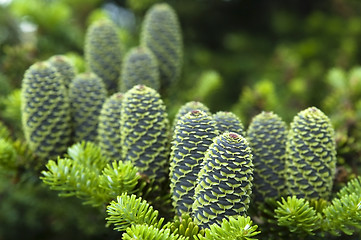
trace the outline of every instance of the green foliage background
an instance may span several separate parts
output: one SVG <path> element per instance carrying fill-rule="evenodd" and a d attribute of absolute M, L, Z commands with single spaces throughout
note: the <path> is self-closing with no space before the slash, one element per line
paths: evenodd
<path fill-rule="evenodd" d="M 310 106 L 315 106 L 321 109 L 329 116 L 336 131 L 336 139 L 338 164 L 334 192 L 340 189 L 352 177 L 361 173 L 361 133 L 361 76 L 360 72 L 361 54 L 360 42 L 361 36 L 361 3 L 356 0 L 327 0 L 323 1 L 301 0 L 284 1 L 220 0 L 164 0 L 174 7 L 179 17 L 183 37 L 184 55 L 183 68 L 180 78 L 164 99 L 169 115 L 173 119 L 180 106 L 189 101 L 201 101 L 212 111 L 233 111 L 247 127 L 252 118 L 262 111 L 274 111 L 289 123 L 297 112 Z M 94 21 L 101 18 L 110 18 L 116 23 L 124 52 L 139 44 L 139 34 L 142 20 L 147 9 L 158 0 L 139 1 L 135 0 L 117 0 L 104 2 L 99 0 L 14 0 L 8 4 L 0 5 L 0 120 L 10 132 L 6 140 L 11 142 L 17 153 L 15 168 L 0 168 L 0 239 L 19 239 L 25 236 L 29 239 L 104 239 L 121 238 L 118 234 L 105 227 L 105 214 L 87 206 L 80 206 L 79 201 L 75 199 L 58 200 L 57 196 L 44 187 L 39 179 L 40 173 L 45 168 L 22 145 L 24 138 L 21 127 L 20 100 L 19 90 L 25 70 L 34 63 L 58 54 L 65 54 L 76 67 L 77 72 L 84 72 L 84 44 L 86 29 Z"/>

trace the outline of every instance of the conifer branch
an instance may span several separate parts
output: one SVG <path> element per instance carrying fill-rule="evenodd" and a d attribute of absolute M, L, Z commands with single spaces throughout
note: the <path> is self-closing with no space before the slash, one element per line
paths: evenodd
<path fill-rule="evenodd" d="M 156 228 L 161 229 L 163 224 L 164 218 L 158 219 L 158 211 L 153 209 L 153 207 L 146 202 L 148 201 L 141 199 L 143 198 L 138 198 L 134 195 L 128 195 L 125 193 L 117 197 L 117 201 L 113 201 L 108 205 L 107 210 L 109 217 L 106 218 L 109 224 L 115 224 L 115 230 L 120 231 L 124 231 L 132 225 L 146 224 L 152 226 Z M 167 227 L 168 225 L 167 223 L 163 228 Z"/>
<path fill-rule="evenodd" d="M 126 229 L 126 233 L 124 233 L 122 239 L 125 240 L 141 239 L 152 240 L 187 240 L 189 239 L 185 237 L 174 233 L 172 233 L 170 229 L 161 229 L 157 228 L 154 226 L 150 226 L 146 224 L 141 224 L 143 225 L 133 225 L 130 227 Z"/>
<path fill-rule="evenodd" d="M 286 200 L 282 198 L 282 203 L 278 202 L 279 206 L 275 211 L 279 226 L 283 226 L 288 227 L 290 231 L 298 235 L 314 235 L 317 231 L 322 235 L 329 233 L 333 235 L 339 236 L 343 233 L 349 235 L 353 234 L 361 231 L 361 192 L 357 190 L 361 189 L 361 177 L 352 180 L 342 189 L 338 193 L 338 197 L 333 199 L 330 203 L 322 199 L 315 201 L 308 201 L 302 198 L 297 199 L 296 196 L 290 197 Z"/>
<path fill-rule="evenodd" d="M 211 224 L 210 229 L 206 229 L 205 237 L 198 235 L 198 240 L 256 240 L 258 239 L 253 237 L 260 233 L 260 231 L 256 231 L 258 227 L 257 225 L 253 225 L 253 223 L 250 217 L 238 216 L 239 217 L 234 216 L 230 216 L 228 220 L 224 218 L 220 226 L 216 224 Z"/>
<path fill-rule="evenodd" d="M 8 141 L 3 138 L 0 137 L 0 169 L 13 170 L 16 166 L 16 162 L 17 154 L 12 144 Z"/>
<path fill-rule="evenodd" d="M 0 97 L 0 106 L 5 108 L 1 110 L 1 119 L 2 119 L 7 123 L 16 131 L 16 135 L 23 136 L 22 128 L 22 124 L 21 101 L 21 89 L 14 89 L 16 90 L 12 91 L 9 95 Z M 0 135 L 1 137 L 1 132 Z"/>
<path fill-rule="evenodd" d="M 86 166 L 87 168 L 96 169 L 103 169 L 109 161 L 110 160 L 106 157 L 102 156 L 101 150 L 98 146 L 91 142 L 83 142 L 75 144 L 74 145 L 68 148 L 67 152 L 71 159 L 72 159 L 76 162 Z"/>
<path fill-rule="evenodd" d="M 358 193 L 361 194 L 361 176 L 358 177 L 353 179 L 348 182 L 346 186 L 341 189 L 337 194 L 338 197 L 341 197 L 350 194 L 354 193 Z"/>
<path fill-rule="evenodd" d="M 115 161 L 110 164 L 107 164 L 102 173 L 99 177 L 99 187 L 105 190 L 108 196 L 112 196 L 111 199 L 116 199 L 120 192 L 119 189 L 122 192 L 133 193 L 136 191 L 135 188 L 138 182 L 137 168 L 133 166 L 130 162 L 124 162 L 126 163 L 120 162 Z"/>
<path fill-rule="evenodd" d="M 29 149 L 29 145 L 20 139 L 12 139 L 9 129 L 0 121 L 0 169 L 4 169 L 6 171 L 11 170 L 15 170 L 24 167 L 28 167 L 33 164 L 36 158 L 33 152 Z"/>
<path fill-rule="evenodd" d="M 361 223 L 361 176 L 352 180 L 343 188 L 338 192 L 338 198 L 332 199 L 332 204 L 325 208 L 324 208 L 323 212 L 325 216 L 323 227 L 324 229 L 334 235 L 339 235 L 343 232 L 348 235 L 352 235 L 355 231 L 360 232 L 361 228 L 360 221 Z"/>
<path fill-rule="evenodd" d="M 41 178 L 45 184 L 49 185 L 50 189 L 60 191 L 60 196 L 66 197 L 75 196 L 84 200 L 84 204 L 89 204 L 93 206 L 101 206 L 108 203 L 117 196 L 124 192 L 128 192 L 133 193 L 139 178 L 136 168 L 129 162 L 125 163 L 119 162 L 108 163 L 109 159 L 102 156 L 100 148 L 93 143 L 89 142 L 87 143 L 83 142 L 74 145 L 68 149 L 69 158 L 58 158 L 57 161 L 51 160 L 46 165 L 48 170 L 42 172 L 43 176 Z"/>
<path fill-rule="evenodd" d="M 315 208 L 310 207 L 309 202 L 302 198 L 299 199 L 294 196 L 290 197 L 290 196 L 286 199 L 282 198 L 282 203 L 278 202 L 279 206 L 276 210 L 275 208 L 276 217 L 278 221 L 278 225 L 283 226 L 287 226 L 291 232 L 301 235 L 314 235 L 316 230 L 318 230 L 321 226 L 320 224 L 322 219 L 320 215 L 313 209 Z"/>
<path fill-rule="evenodd" d="M 6 140 L 8 140 L 10 137 L 10 132 L 8 128 L 6 127 L 4 123 L 0 121 L 0 138 L 2 138 Z"/>
<path fill-rule="evenodd" d="M 177 233 L 188 238 L 189 240 L 193 240 L 197 238 L 198 235 L 204 236 L 205 232 L 205 230 L 204 229 L 200 229 L 193 221 L 189 214 L 182 214 L 182 216 L 180 217 L 176 216 L 174 221 L 171 224 L 170 228 L 173 232 L 177 231 Z"/>

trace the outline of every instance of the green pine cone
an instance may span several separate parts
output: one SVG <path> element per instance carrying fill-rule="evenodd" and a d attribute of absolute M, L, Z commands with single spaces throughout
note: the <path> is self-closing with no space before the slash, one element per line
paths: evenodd
<path fill-rule="evenodd" d="M 212 142 L 214 137 L 218 135 L 215 122 L 210 115 L 205 112 L 198 110 L 194 110 L 189 112 L 178 121 L 176 125 L 171 148 L 170 167 L 171 191 L 173 204 L 179 216 L 180 216 L 184 213 L 190 213 L 193 202 L 194 191 L 196 184 L 198 174 L 201 168 L 205 153 Z"/>
<path fill-rule="evenodd" d="M 167 168 L 169 153 L 169 143 L 168 139 L 169 123 L 165 105 L 159 95 L 155 90 L 143 85 L 136 85 L 124 94 L 121 112 L 120 123 L 121 135 L 122 157 L 123 161 L 132 161 L 139 171 L 159 183 L 163 182 L 168 176 Z"/>
<path fill-rule="evenodd" d="M 120 121 L 121 107 L 123 99 L 123 93 L 116 93 L 111 96 L 107 98 L 102 107 L 99 118 L 98 137 L 99 145 L 101 149 L 103 154 L 108 156 L 110 159 L 117 160 L 121 160 L 121 155 L 120 130 Z"/>
<path fill-rule="evenodd" d="M 74 142 L 87 141 L 91 141 L 95 142 L 97 137 L 97 129 L 99 121 L 99 117 L 102 106 L 107 96 L 107 92 L 104 84 L 100 78 L 93 73 L 83 73 L 79 74 L 74 78 L 69 87 L 69 97 L 71 104 L 73 126 L 74 128 Z"/>
<path fill-rule="evenodd" d="M 70 104 L 66 89 L 60 75 L 53 66 L 46 62 L 40 62 L 32 65 L 25 73 L 22 83 L 21 102 L 22 122 L 25 138 L 28 143 L 31 150 L 42 159 L 54 158 L 66 151 L 71 137 L 71 119 Z"/>
<path fill-rule="evenodd" d="M 117 27 L 111 22 L 106 20 L 100 20 L 93 23 L 88 29 L 86 33 L 84 50 L 85 54 L 85 58 L 89 71 L 94 73 L 98 76 L 104 81 L 106 88 L 110 93 L 116 91 L 121 68 L 121 47 L 120 42 L 117 31 Z"/>
<path fill-rule="evenodd" d="M 152 52 L 148 49 L 144 47 L 137 47 L 130 50 L 125 57 L 123 62 L 121 75 L 120 80 L 120 86 L 122 92 L 126 92 L 134 86 L 140 84 L 145 85 L 157 91 L 160 89 L 159 71 L 156 58 Z"/>
<path fill-rule="evenodd" d="M 244 127 L 241 121 L 235 114 L 231 112 L 220 111 L 214 114 L 213 113 L 213 117 L 216 122 L 217 128 L 219 132 L 219 134 L 222 134 L 227 131 L 230 132 L 234 132 L 239 134 L 245 137 L 246 135 Z"/>
<path fill-rule="evenodd" d="M 223 218 L 228 218 L 229 216 L 244 215 L 248 209 L 250 201 L 250 196 L 252 192 L 253 169 L 251 149 L 246 139 L 237 133 L 227 132 L 216 137 L 206 153 L 201 170 L 198 175 L 197 186 L 195 190 L 194 201 L 192 208 L 194 222 L 202 228 L 207 228 L 214 223 L 221 224 Z"/>
<path fill-rule="evenodd" d="M 247 139 L 252 149 L 254 169 L 253 194 L 255 202 L 260 203 L 264 202 L 264 199 L 269 197 L 276 198 L 284 193 L 286 187 L 285 182 L 286 143 L 287 139 L 287 125 L 277 114 L 270 112 L 262 112 L 253 118 L 248 128 L 247 135 Z"/>
<path fill-rule="evenodd" d="M 74 79 L 75 75 L 76 75 L 74 66 L 71 63 L 64 55 L 54 55 L 56 56 L 52 56 L 48 61 L 51 65 L 55 67 L 56 69 L 60 74 L 62 76 L 65 87 L 68 88 L 72 80 Z"/>
<path fill-rule="evenodd" d="M 290 129 L 286 145 L 287 158 L 286 163 L 286 184 L 291 195 L 295 195 L 299 198 L 314 199 L 322 198 L 327 200 L 331 193 L 336 164 L 336 147 L 334 137 L 334 131 L 329 118 L 321 111 L 314 106 L 300 112 L 296 115 L 291 123 Z"/>
<path fill-rule="evenodd" d="M 175 124 L 176 126 L 178 120 L 189 112 L 193 111 L 194 110 L 200 110 L 210 115 L 211 113 L 208 107 L 203 104 L 203 103 L 196 101 L 190 101 L 181 106 L 176 114 L 174 119 L 173 122 L 172 129 L 174 132 Z"/>
<path fill-rule="evenodd" d="M 160 3 L 154 5 L 148 10 L 143 23 L 141 37 L 141 45 L 149 48 L 153 52 L 157 59 L 160 72 L 160 79 L 162 87 L 166 88 L 173 84 L 178 78 L 181 71 L 183 59 L 183 46 L 180 26 L 177 15 L 171 6 L 165 3 Z"/>

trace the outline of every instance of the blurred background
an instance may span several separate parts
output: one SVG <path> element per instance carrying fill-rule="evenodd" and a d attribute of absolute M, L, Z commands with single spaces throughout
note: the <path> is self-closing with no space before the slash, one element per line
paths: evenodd
<path fill-rule="evenodd" d="M 338 174 L 336 180 L 342 185 L 350 176 L 360 174 L 361 138 L 361 48 L 361 2 L 357 0 L 325 0 L 321 1 L 305 0 L 272 1 L 262 0 L 171 0 L 166 2 L 173 6 L 177 13 L 181 24 L 184 44 L 184 64 L 181 77 L 166 100 L 171 118 L 186 101 L 197 100 L 208 106 L 212 112 L 231 111 L 238 115 L 247 127 L 253 116 L 263 111 L 272 111 L 280 115 L 286 122 L 290 122 L 296 113 L 310 106 L 317 106 L 330 117 L 336 130 L 338 157 Z M 79 73 L 85 70 L 83 55 L 85 31 L 91 22 L 104 17 L 112 19 L 117 25 L 124 52 L 139 43 L 140 25 L 149 6 L 161 0 L 116 0 L 112 1 L 90 0 L 0 0 L 0 120 L 10 129 L 13 136 L 21 138 L 20 89 L 24 71 L 36 61 L 43 60 L 57 54 L 65 54 L 74 64 Z M 0 239 L 18 239 L 25 236 L 29 239 L 102 239 L 114 237 L 110 229 L 105 228 L 104 214 L 85 206 L 80 208 L 76 199 L 61 199 L 61 203 L 53 200 L 58 197 L 39 184 L 35 173 L 29 173 L 19 179 L 15 173 L 0 173 Z"/>
<path fill-rule="evenodd" d="M 183 33 L 184 45 L 184 66 L 178 88 L 180 103 L 190 99 L 198 99 L 210 107 L 212 111 L 229 110 L 237 112 L 245 122 L 262 109 L 276 111 L 289 121 L 300 109 L 312 105 L 322 107 L 322 102 L 330 93 L 330 82 L 326 79 L 331 69 L 336 68 L 348 71 L 357 66 L 361 56 L 358 48 L 361 31 L 360 2 L 355 0 L 334 0 L 314 1 L 308 0 L 274 1 L 220 0 L 169 1 L 178 13 Z M 46 59 L 55 54 L 65 54 L 73 59 L 79 71 L 84 71 L 83 54 L 84 37 L 87 26 L 93 21 L 105 15 L 117 23 L 124 50 L 137 45 L 139 41 L 140 24 L 147 9 L 159 0 L 138 1 L 134 0 L 103 1 L 97 0 L 0 0 L 0 51 L 1 81 L 4 86 L 2 92 L 6 93 L 8 88 L 18 88 L 24 72 L 33 62 Z"/>

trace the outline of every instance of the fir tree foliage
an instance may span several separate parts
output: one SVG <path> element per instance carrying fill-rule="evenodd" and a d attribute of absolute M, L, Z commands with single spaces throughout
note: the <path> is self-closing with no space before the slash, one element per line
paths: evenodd
<path fill-rule="evenodd" d="M 108 224 L 112 224 L 115 226 L 115 230 L 123 232 L 123 239 L 176 239 L 186 240 L 194 238 L 189 238 L 190 233 L 188 227 L 192 227 L 192 236 L 198 233 L 198 227 L 194 225 L 190 217 L 186 218 L 186 224 L 183 220 L 182 223 L 177 222 L 169 223 L 164 223 L 164 218 L 158 218 L 158 211 L 153 209 L 153 207 L 145 200 L 140 197 L 137 198 L 135 195 L 129 195 L 125 193 L 117 197 L 117 200 L 110 203 L 107 208 L 108 217 L 107 218 Z M 187 231 L 182 231 L 183 227 L 187 227 Z"/>
<path fill-rule="evenodd" d="M 166 3 L 160 3 L 158 4 L 154 4 L 147 12 L 143 22 L 141 36 L 141 45 L 150 49 L 154 54 L 157 60 L 160 72 L 161 86 L 166 88 L 172 85 L 178 78 L 180 74 L 183 62 L 183 47 L 181 30 L 177 15 L 172 7 Z"/>
<path fill-rule="evenodd" d="M 89 71 L 94 73 L 101 78 L 104 82 L 107 90 L 111 92 L 117 89 L 117 85 L 120 74 L 121 68 L 121 58 L 122 60 L 121 46 L 117 31 L 116 25 L 108 20 L 102 19 L 92 23 L 88 28 L 86 33 L 84 50 L 86 63 Z"/>
<path fill-rule="evenodd" d="M 15 135 L 22 136 L 23 136 L 22 125 L 21 98 L 22 100 L 21 93 L 21 89 L 15 89 L 8 95 L 3 97 L 0 97 L 0 106 L 5 108 L 1 110 L 1 119 L 2 119 L 7 123 L 11 125 L 15 131 Z"/>
<path fill-rule="evenodd" d="M 328 199 L 331 193 L 336 165 L 336 146 L 334 136 L 334 131 L 329 118 L 320 110 L 315 107 L 310 107 L 298 113 L 294 118 L 291 124 L 286 146 L 287 155 L 286 166 L 286 183 L 290 194 L 299 197 L 309 199 L 317 199 L 319 198 Z"/>
<path fill-rule="evenodd" d="M 279 226 L 277 217 L 276 219 L 275 209 L 279 207 L 279 201 L 281 198 L 277 199 L 273 198 L 265 198 L 263 203 L 255 205 L 257 207 L 255 210 L 253 204 L 250 205 L 251 211 L 257 210 L 258 214 L 257 218 L 259 217 L 260 221 L 258 221 L 259 225 L 259 228 L 261 232 L 259 237 L 262 239 L 276 240 L 277 239 L 289 239 L 291 234 L 289 229 L 285 226 Z"/>
<path fill-rule="evenodd" d="M 137 198 L 136 195 L 130 195 L 123 193 L 114 200 L 107 206 L 107 212 L 108 216 L 106 219 L 108 224 L 112 224 L 116 227 L 114 229 L 118 231 L 124 231 L 132 225 L 137 225 L 146 224 L 149 226 L 153 226 L 158 229 L 165 229 L 169 224 L 163 225 L 164 219 L 158 217 L 159 214 L 157 210 L 154 210 L 152 206 L 145 200 L 140 197 Z"/>
<path fill-rule="evenodd" d="M 250 201 L 250 196 L 252 192 L 253 168 L 251 149 L 246 139 L 237 133 L 227 132 L 214 138 L 213 142 L 207 151 L 200 171 L 198 175 L 197 184 L 194 196 L 194 202 L 192 208 L 192 213 L 196 224 L 203 228 L 209 228 L 209 226 L 215 223 L 220 225 L 223 219 L 236 215 L 245 215 L 248 209 Z"/>
<path fill-rule="evenodd" d="M 41 180 L 53 190 L 60 191 L 59 196 L 66 197 L 75 196 L 84 200 L 84 204 L 89 204 L 93 206 L 103 206 L 119 195 L 125 192 L 133 193 L 138 182 L 139 177 L 137 173 L 138 170 L 129 162 L 126 163 L 114 161 L 110 163 L 108 158 L 102 155 L 101 150 L 98 146 L 91 142 L 80 142 L 68 148 L 68 157 L 55 160 L 49 160 L 46 166 L 47 170 L 42 172 Z"/>
<path fill-rule="evenodd" d="M 179 216 L 185 213 L 190 213 L 193 201 L 194 190 L 197 184 L 197 177 L 201 167 L 206 151 L 211 144 L 214 137 L 218 136 L 218 132 L 216 129 L 216 124 L 212 117 L 205 112 L 198 110 L 193 110 L 181 118 L 176 124 L 171 147 L 170 168 L 171 191 L 173 204 Z"/>
<path fill-rule="evenodd" d="M 143 174 L 149 177 L 149 179 L 154 179 L 159 183 L 163 182 L 167 179 L 168 172 L 167 168 L 169 155 L 169 144 L 168 140 L 169 122 L 165 106 L 159 94 L 155 90 L 143 85 L 136 85 L 124 94 L 121 111 L 120 124 L 121 135 L 122 157 L 123 160 L 132 162 L 139 170 Z"/>
<path fill-rule="evenodd" d="M 71 82 L 75 76 L 76 74 L 74 66 L 72 64 L 68 58 L 64 55 L 53 55 L 48 61 L 51 65 L 55 67 L 62 77 L 65 87 L 68 88 Z"/>
<path fill-rule="evenodd" d="M 13 138 L 8 128 L 0 120 L 0 169 L 6 170 L 17 170 L 20 166 L 21 168 L 28 167 L 33 164 L 33 162 L 36 158 L 26 142 L 24 142 L 24 139 L 13 139 Z"/>
<path fill-rule="evenodd" d="M 303 237 L 311 235 L 327 236 L 326 233 L 338 236 L 344 234 L 351 235 L 356 232 L 360 233 L 361 231 L 361 178 L 360 176 L 353 179 L 343 188 L 338 192 L 336 197 L 330 202 L 326 202 L 325 200 L 317 200 L 316 205 L 314 200 L 309 200 L 302 198 L 296 198 L 296 196 L 290 196 L 286 199 L 282 199 L 282 202 L 278 202 L 279 206 L 275 211 L 275 216 L 278 222 L 278 225 L 287 227 L 290 231 L 298 236 Z"/>
<path fill-rule="evenodd" d="M 335 129 L 336 141 L 337 145 L 338 159 L 353 164 L 352 162 L 359 164 L 359 157 L 361 150 L 361 135 L 359 130 L 361 125 L 361 103 L 360 99 L 361 95 L 361 68 L 358 66 L 346 71 L 341 68 L 334 68 L 330 69 L 327 75 L 326 81 L 330 90 L 323 102 L 322 107 L 330 118 Z"/>
<path fill-rule="evenodd" d="M 0 138 L 2 138 L 6 140 L 10 138 L 10 132 L 8 128 L 6 126 L 1 120 L 0 123 Z"/>
<path fill-rule="evenodd" d="M 124 240 L 131 240 L 135 239 L 144 240 L 185 240 L 189 239 L 185 237 L 178 234 L 176 234 L 172 233 L 170 229 L 160 229 L 153 226 L 150 226 L 146 224 L 141 224 L 143 225 L 133 225 L 130 227 L 126 229 L 126 233 L 123 233 L 122 238 Z"/>
<path fill-rule="evenodd" d="M 122 65 L 122 68 L 119 86 L 122 92 L 126 92 L 134 86 L 140 84 L 145 85 L 159 92 L 160 87 L 159 72 L 157 61 L 154 55 L 148 48 L 144 47 L 135 47 L 128 52 L 124 58 Z"/>
<path fill-rule="evenodd" d="M 213 114 L 213 119 L 216 121 L 218 132 L 219 130 L 219 134 L 223 134 L 225 132 L 234 132 L 239 134 L 245 137 L 246 133 L 243 125 L 241 121 L 234 113 L 230 112 L 222 111 L 216 112 L 218 113 Z"/>
<path fill-rule="evenodd" d="M 256 240 L 258 239 L 253 237 L 257 235 L 261 232 L 257 230 L 258 226 L 253 224 L 252 220 L 248 217 L 240 216 L 230 216 L 229 219 L 223 219 L 221 225 L 216 224 L 212 224 L 209 229 L 205 229 L 205 236 L 198 235 L 198 240 Z"/>
<path fill-rule="evenodd" d="M 355 232 L 361 232 L 361 176 L 353 179 L 347 183 L 347 185 L 338 192 L 337 197 L 332 200 L 331 205 L 327 206 L 323 210 L 326 220 L 324 224 L 323 228 L 328 231 L 335 235 L 340 235 L 342 232 L 348 235 L 351 235 Z"/>
<path fill-rule="evenodd" d="M 0 170 L 1 168 L 4 169 L 11 170 L 15 169 L 17 164 L 16 162 L 17 158 L 17 154 L 15 149 L 11 143 L 5 139 L 4 138 L 0 138 Z"/>
<path fill-rule="evenodd" d="M 81 73 L 76 76 L 71 83 L 69 87 L 69 98 L 71 102 L 72 119 L 74 131 L 73 142 L 88 141 L 96 141 L 97 135 L 97 131 L 99 120 L 100 111 L 107 96 L 107 92 L 105 86 L 103 82 L 98 76 L 93 73 Z"/>
<path fill-rule="evenodd" d="M 182 217 L 176 216 L 174 220 L 171 224 L 170 228 L 173 232 L 177 231 L 178 234 L 187 237 L 188 240 L 192 240 L 197 239 L 198 234 L 199 235 L 204 236 L 205 231 L 203 230 L 205 229 L 200 229 L 194 222 L 192 218 L 191 218 L 189 214 L 182 214 Z"/>
<path fill-rule="evenodd" d="M 254 169 L 254 179 L 253 183 L 254 187 L 253 194 L 253 200 L 257 203 L 262 203 L 264 199 L 269 197 L 276 198 L 284 194 L 286 189 L 285 180 L 286 149 L 287 133 L 287 125 L 278 115 L 272 112 L 261 112 L 252 119 L 247 131 L 247 138 L 252 149 Z"/>
<path fill-rule="evenodd" d="M 354 178 L 348 182 L 346 186 L 341 189 L 337 194 L 338 197 L 340 197 L 348 195 L 353 193 L 357 193 L 361 194 L 361 176 Z"/>
<path fill-rule="evenodd" d="M 287 226 L 291 232 L 295 233 L 299 235 L 314 235 L 316 230 L 318 230 L 321 226 L 321 222 L 322 220 L 320 215 L 316 212 L 314 208 L 310 207 L 309 202 L 303 198 L 299 199 L 294 196 L 290 197 L 290 196 L 286 199 L 282 198 L 282 203 L 283 204 L 279 203 L 279 208 L 275 209 L 276 217 L 280 226 Z"/>
<path fill-rule="evenodd" d="M 26 71 L 22 82 L 21 101 L 22 122 L 25 138 L 29 145 L 30 149 L 42 159 L 53 158 L 65 152 L 70 141 L 71 131 L 71 127 L 70 123 L 71 119 L 70 105 L 65 86 L 60 75 L 55 67 L 46 62 L 39 62 L 34 64 Z"/>
<path fill-rule="evenodd" d="M 104 103 L 100 112 L 99 119 L 99 124 L 97 129 L 98 135 L 98 142 L 103 154 L 107 156 L 113 160 L 121 160 L 121 150 L 122 152 L 120 136 L 121 135 L 120 128 L 120 119 L 121 109 L 123 98 L 123 93 L 118 92 L 107 98 Z"/>

